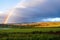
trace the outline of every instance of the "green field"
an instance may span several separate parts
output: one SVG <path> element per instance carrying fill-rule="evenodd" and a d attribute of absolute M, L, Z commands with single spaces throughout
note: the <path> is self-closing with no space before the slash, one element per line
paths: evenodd
<path fill-rule="evenodd" d="M 0 40 L 60 40 L 60 28 L 0 28 Z"/>
<path fill-rule="evenodd" d="M 3 32 L 29 32 L 36 31 L 40 31 L 47 32 L 52 31 L 57 32 L 55 31 L 60 31 L 60 28 L 56 27 L 58 28 L 0 28 L 0 31 Z"/>

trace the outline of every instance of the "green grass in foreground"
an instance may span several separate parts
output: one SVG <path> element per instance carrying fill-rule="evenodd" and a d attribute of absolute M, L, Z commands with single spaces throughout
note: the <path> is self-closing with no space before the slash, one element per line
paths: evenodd
<path fill-rule="evenodd" d="M 60 28 L 0 28 L 0 40 L 60 40 L 60 34 L 54 34 L 42 33 L 32 33 L 36 31 L 43 32 L 47 32 L 54 31 L 52 32 L 60 31 Z"/>
<path fill-rule="evenodd" d="M 55 31 L 60 31 L 60 28 L 56 27 L 58 28 L 0 28 L 0 32 L 27 32 L 38 31 L 47 32 L 52 31 L 57 32 Z"/>

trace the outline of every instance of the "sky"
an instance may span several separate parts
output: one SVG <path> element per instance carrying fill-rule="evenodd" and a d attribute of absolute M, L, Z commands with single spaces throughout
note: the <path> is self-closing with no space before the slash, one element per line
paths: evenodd
<path fill-rule="evenodd" d="M 17 5 L 18 2 L 20 2 L 20 0 L 0 0 L 0 11 L 4 12 L 5 11 L 10 9 L 11 8 L 12 8 Z"/>
<path fill-rule="evenodd" d="M 17 4 L 18 3 L 22 0 L 0 0 L 0 23 L 4 22 L 4 18 L 7 16 L 3 16 L 7 13 L 4 13 L 11 9 L 15 7 Z"/>
<path fill-rule="evenodd" d="M 31 22 L 60 22 L 60 0 L 0 0 L 0 23 L 18 23 Z"/>

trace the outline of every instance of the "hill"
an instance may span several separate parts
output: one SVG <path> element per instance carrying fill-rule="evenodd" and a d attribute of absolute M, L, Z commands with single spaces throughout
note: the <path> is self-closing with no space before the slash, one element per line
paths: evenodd
<path fill-rule="evenodd" d="M 39 26 L 44 27 L 56 27 L 60 26 L 60 22 L 42 22 L 38 24 L 41 24 L 37 26 L 41 27 Z"/>
<path fill-rule="evenodd" d="M 38 22 L 34 23 L 24 23 L 12 24 L 0 24 L 0 27 L 15 27 L 13 28 L 17 27 L 16 28 L 22 27 L 26 28 L 25 27 L 29 28 L 27 27 L 60 27 L 60 22 Z"/>
<path fill-rule="evenodd" d="M 33 23 L 27 24 L 23 23 L 25 24 L 14 24 L 12 25 L 23 26 L 27 26 L 38 27 L 60 27 L 60 22 L 36 22 L 38 23 Z"/>

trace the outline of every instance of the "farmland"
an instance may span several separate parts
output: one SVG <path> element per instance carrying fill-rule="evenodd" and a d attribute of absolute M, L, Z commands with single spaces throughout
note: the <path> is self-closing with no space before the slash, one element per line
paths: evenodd
<path fill-rule="evenodd" d="M 60 30 L 59 32 L 60 28 L 0 28 L 0 40 L 60 40 Z"/>
<path fill-rule="evenodd" d="M 47 27 L 48 26 L 42 27 L 40 24 L 28 24 L 30 25 L 26 24 L 22 24 L 24 25 L 18 24 L 0 24 L 0 40 L 60 40 L 60 26 L 59 25 L 54 27 L 55 26 L 50 25 L 52 26 L 50 27 L 51 26 Z M 43 26 L 45 25 L 43 22 Z M 55 23 L 54 22 L 54 24 L 55 24 Z"/>

